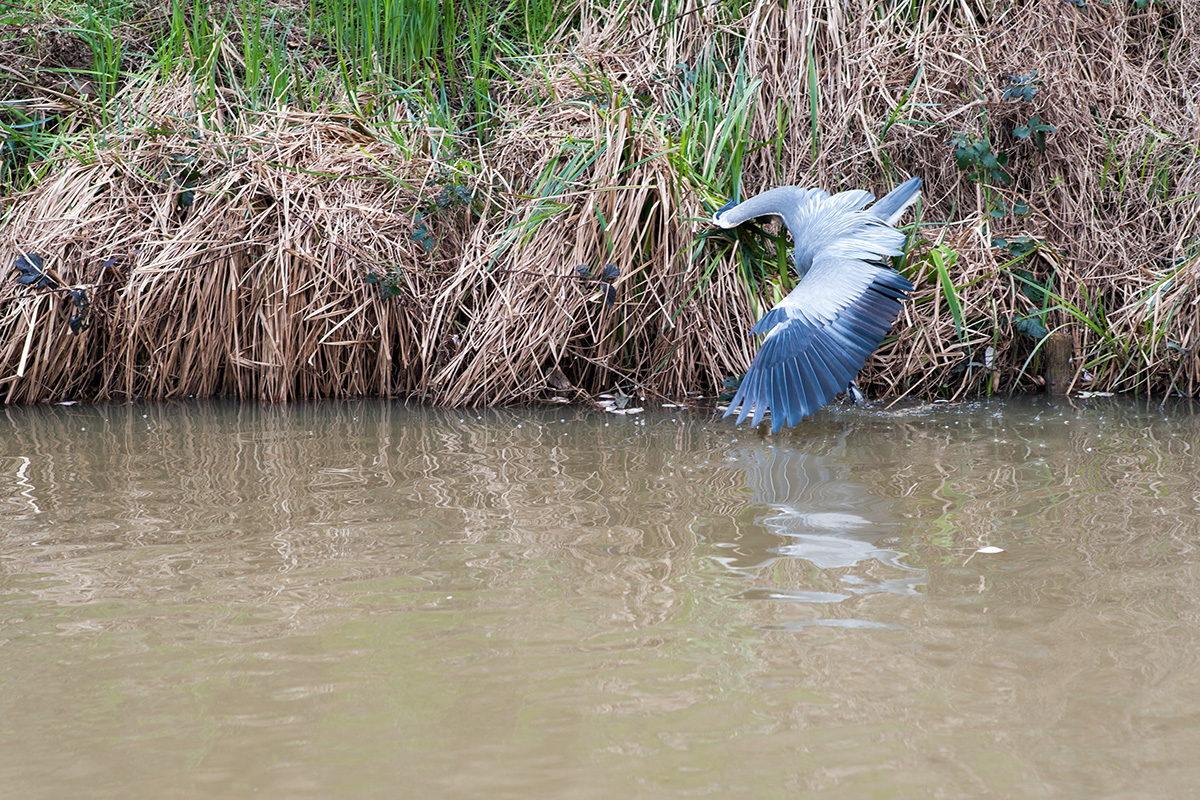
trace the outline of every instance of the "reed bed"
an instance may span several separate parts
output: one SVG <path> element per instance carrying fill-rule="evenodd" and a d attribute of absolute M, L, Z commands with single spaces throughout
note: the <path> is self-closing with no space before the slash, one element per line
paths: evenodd
<path fill-rule="evenodd" d="M 410 397 L 441 405 L 501 404 L 613 390 L 670 397 L 714 393 L 744 370 L 754 350 L 744 331 L 792 285 L 777 230 L 715 232 L 703 222 L 723 200 L 785 183 L 885 191 L 913 173 L 927 185 L 902 269 L 918 287 L 890 338 L 859 376 L 870 394 L 951 398 L 1036 388 L 1044 334 L 1061 330 L 1075 340 L 1077 390 L 1196 394 L 1200 389 L 1200 8 L 1184 3 L 945 0 L 696 4 L 584 0 L 571 4 L 419 4 L 394 27 L 382 7 L 315 3 L 304 13 L 260 3 L 224 17 L 208 6 L 174 2 L 157 35 L 125 36 L 123 52 L 93 48 L 90 67 L 53 59 L 74 22 L 42 30 L 0 43 L 3 208 L 0 263 L 26 265 L 0 283 L 0 387 L 7 401 L 225 395 L 278 401 L 363 395 Z"/>

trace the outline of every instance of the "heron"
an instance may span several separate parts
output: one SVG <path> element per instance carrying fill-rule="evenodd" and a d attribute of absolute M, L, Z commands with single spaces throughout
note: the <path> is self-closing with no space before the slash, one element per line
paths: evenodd
<path fill-rule="evenodd" d="M 776 187 L 737 204 L 734 200 L 715 211 L 712 222 L 728 230 L 750 219 L 767 216 L 780 217 L 792 238 L 794 266 L 801 279 L 798 285 L 759 320 L 750 333 L 765 337 L 724 416 L 738 413 L 736 425 L 750 416 L 754 426 L 770 413 L 772 434 L 801 422 L 848 387 L 869 356 L 877 349 L 900 313 L 901 303 L 914 288 L 906 278 L 883 263 L 887 257 L 900 255 L 907 236 L 893 227 L 908 207 L 918 200 L 921 179 L 913 176 L 869 207 L 875 195 L 863 190 L 848 190 L 831 195 L 821 189 L 786 186 Z"/>

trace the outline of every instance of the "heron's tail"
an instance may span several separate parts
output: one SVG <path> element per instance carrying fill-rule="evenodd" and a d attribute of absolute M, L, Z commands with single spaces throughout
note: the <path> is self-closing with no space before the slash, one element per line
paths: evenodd
<path fill-rule="evenodd" d="M 918 177 L 912 177 L 890 192 L 874 204 L 868 209 L 869 213 L 884 220 L 888 225 L 894 225 L 899 219 L 907 208 L 919 199 L 919 190 L 923 181 Z"/>

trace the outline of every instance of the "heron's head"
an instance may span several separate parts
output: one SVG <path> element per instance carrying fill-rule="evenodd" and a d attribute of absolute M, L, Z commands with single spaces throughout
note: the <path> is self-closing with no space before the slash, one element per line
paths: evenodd
<path fill-rule="evenodd" d="M 739 204 L 738 201 L 732 199 L 715 211 L 712 220 L 713 224 L 719 227 L 727 229 L 735 227 L 738 223 L 731 222 L 723 217 L 725 213 Z"/>

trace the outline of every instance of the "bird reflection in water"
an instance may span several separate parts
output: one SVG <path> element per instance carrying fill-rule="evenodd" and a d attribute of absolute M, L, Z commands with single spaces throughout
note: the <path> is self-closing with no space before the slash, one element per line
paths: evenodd
<path fill-rule="evenodd" d="M 737 541 L 724 543 L 716 560 L 732 571 L 757 581 L 786 582 L 786 586 L 756 587 L 740 594 L 741 598 L 781 600 L 809 603 L 838 603 L 856 596 L 874 593 L 920 595 L 926 582 L 926 571 L 906 564 L 906 553 L 887 545 L 904 529 L 903 520 L 894 515 L 891 502 L 872 495 L 864 484 L 850 478 L 851 464 L 831 454 L 818 455 L 786 446 L 745 449 L 737 459 L 745 466 L 747 484 L 754 494 L 745 509 L 755 517 L 738 526 Z M 824 621 L 813 624 L 878 627 L 864 620 Z"/>

